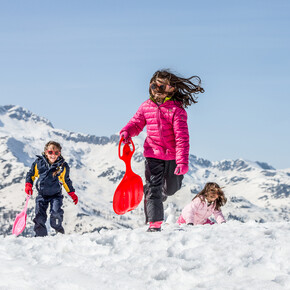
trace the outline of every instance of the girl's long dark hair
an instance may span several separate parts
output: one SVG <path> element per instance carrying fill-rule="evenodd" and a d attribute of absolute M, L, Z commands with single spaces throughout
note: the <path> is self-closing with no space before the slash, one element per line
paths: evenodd
<path fill-rule="evenodd" d="M 222 189 L 217 183 L 213 182 L 207 182 L 205 186 L 193 199 L 193 200 L 198 197 L 203 201 L 205 201 L 206 196 L 212 193 L 217 193 L 218 195 L 218 197 L 215 202 L 216 202 L 216 206 L 215 207 L 216 210 L 220 210 L 221 206 L 225 205 L 227 201 L 227 198 L 226 198 Z"/>
<path fill-rule="evenodd" d="M 158 78 L 163 79 L 167 79 L 172 87 L 176 88 L 170 100 L 175 100 L 181 102 L 183 107 L 185 108 L 189 106 L 193 103 L 197 103 L 197 99 L 196 94 L 200 93 L 204 93 L 204 89 L 201 86 L 201 79 L 197 76 L 191 76 L 190 78 L 186 78 L 180 77 L 172 73 L 168 70 L 159 70 L 155 72 L 150 81 L 150 84 L 154 82 Z M 151 88 L 149 88 L 149 92 L 151 96 Z"/>

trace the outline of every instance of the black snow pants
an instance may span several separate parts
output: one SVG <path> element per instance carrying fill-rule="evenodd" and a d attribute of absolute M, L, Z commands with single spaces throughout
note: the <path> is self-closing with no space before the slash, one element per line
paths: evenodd
<path fill-rule="evenodd" d="M 55 229 L 57 233 L 64 233 L 64 228 L 62 227 L 63 215 L 64 212 L 62 208 L 63 200 L 63 196 L 61 193 L 50 197 L 43 197 L 41 194 L 36 197 L 35 217 L 33 220 L 35 224 L 34 229 L 36 238 L 38 236 L 42 237 L 47 235 L 47 229 L 45 224 L 47 220 L 47 209 L 50 204 L 50 223 L 51 227 Z"/>
<path fill-rule="evenodd" d="M 176 160 L 164 160 L 152 158 L 146 158 L 145 163 L 145 173 L 146 183 L 144 186 L 144 207 L 146 223 L 149 222 L 164 221 L 164 214 L 163 201 L 166 200 L 167 196 L 170 196 L 174 194 L 181 188 L 183 177 L 183 175 L 175 175 L 174 173 L 176 166 Z"/>

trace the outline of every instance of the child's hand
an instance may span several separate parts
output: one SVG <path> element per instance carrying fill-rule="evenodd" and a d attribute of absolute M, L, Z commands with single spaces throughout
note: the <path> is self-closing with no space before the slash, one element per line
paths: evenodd
<path fill-rule="evenodd" d="M 177 166 L 174 172 L 174 174 L 179 175 L 183 175 L 187 173 L 189 168 L 188 165 L 184 164 L 177 164 Z"/>
<path fill-rule="evenodd" d="M 76 192 L 71 192 L 67 193 L 69 194 L 75 204 L 75 206 L 78 202 L 78 196 L 74 193 Z"/>
<path fill-rule="evenodd" d="M 125 140 L 122 142 L 126 143 L 129 143 L 131 140 L 131 138 L 128 132 L 126 131 L 122 131 L 120 134 L 120 140 L 122 138 Z"/>
<path fill-rule="evenodd" d="M 26 183 L 25 186 L 25 191 L 27 195 L 32 195 L 33 194 L 32 185 L 31 183 Z"/>

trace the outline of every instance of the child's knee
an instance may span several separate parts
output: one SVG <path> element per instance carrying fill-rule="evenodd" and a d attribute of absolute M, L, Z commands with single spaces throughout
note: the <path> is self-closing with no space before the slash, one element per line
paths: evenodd
<path fill-rule="evenodd" d="M 61 227 L 63 219 L 63 217 L 62 213 L 56 212 L 52 212 L 50 216 L 50 224 L 52 228 L 56 228 Z"/>
<path fill-rule="evenodd" d="M 47 219 L 47 215 L 40 214 L 36 214 L 35 219 L 34 217 L 33 222 L 37 224 L 41 224 L 43 225 L 45 224 Z"/>

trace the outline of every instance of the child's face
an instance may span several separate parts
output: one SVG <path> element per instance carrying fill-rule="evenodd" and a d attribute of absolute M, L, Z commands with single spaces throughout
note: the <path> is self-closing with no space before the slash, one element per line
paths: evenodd
<path fill-rule="evenodd" d="M 218 193 L 214 193 L 210 192 L 212 193 L 208 193 L 206 196 L 207 201 L 210 202 L 214 202 L 218 197 Z"/>
<path fill-rule="evenodd" d="M 53 145 L 49 145 L 46 151 L 45 150 L 45 154 L 50 164 L 53 164 L 57 159 L 60 155 L 61 153 L 59 149 L 58 147 L 57 149 L 57 147 Z"/>
<path fill-rule="evenodd" d="M 173 92 L 175 89 L 174 87 L 170 86 L 170 84 L 168 80 L 166 79 L 157 78 L 155 81 L 150 84 L 150 86 L 152 94 L 155 98 L 164 99 L 168 96 L 168 94 Z"/>

